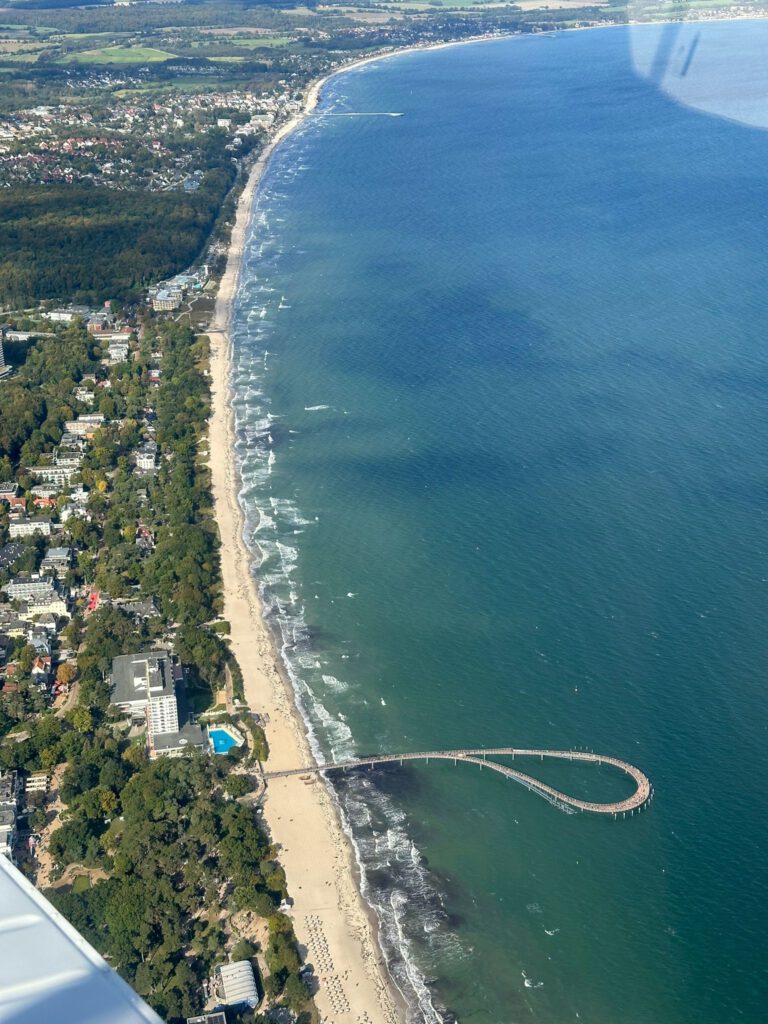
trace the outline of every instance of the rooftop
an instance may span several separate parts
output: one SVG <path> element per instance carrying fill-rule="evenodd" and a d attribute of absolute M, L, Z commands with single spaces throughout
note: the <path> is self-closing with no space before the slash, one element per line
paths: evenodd
<path fill-rule="evenodd" d="M 180 748 L 207 747 L 207 741 L 202 728 L 198 725 L 188 722 L 182 726 L 178 732 L 152 735 L 152 745 L 157 753 L 162 753 Z"/>
<path fill-rule="evenodd" d="M 251 963 L 246 960 L 221 965 L 217 970 L 221 979 L 224 1003 L 231 1005 L 249 1004 L 255 1006 L 258 1002 L 258 993 Z"/>
<path fill-rule="evenodd" d="M 112 701 L 116 704 L 130 703 L 147 697 L 148 686 L 155 695 L 174 695 L 171 660 L 167 651 L 162 649 L 136 654 L 119 656 L 112 661 Z"/>

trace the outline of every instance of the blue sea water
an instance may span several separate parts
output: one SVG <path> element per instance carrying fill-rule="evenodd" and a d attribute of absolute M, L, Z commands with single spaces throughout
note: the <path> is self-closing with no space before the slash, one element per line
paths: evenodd
<path fill-rule="evenodd" d="M 690 97 L 690 51 L 674 73 L 643 72 L 633 47 L 660 28 L 618 29 L 481 43 L 388 59 L 331 80 L 318 113 L 277 150 L 255 204 L 234 325 L 234 387 L 243 501 L 262 594 L 321 755 L 484 745 L 586 746 L 634 761 L 651 776 L 657 796 L 649 812 L 624 822 L 567 814 L 490 773 L 439 763 L 371 773 L 337 783 L 394 977 L 412 1005 L 412 1020 L 617 1024 L 757 1024 L 768 1005 L 766 962 L 766 673 L 768 669 L 768 134 Z M 763 81 L 768 27 L 745 22 L 700 26 L 699 51 L 736 57 L 711 63 L 711 95 L 748 87 L 750 116 L 768 112 Z M 532 772 L 575 794 L 607 799 L 627 793 L 626 780 L 595 768 L 535 765 Z M 331 117 L 328 112 L 398 112 L 400 117 Z"/>

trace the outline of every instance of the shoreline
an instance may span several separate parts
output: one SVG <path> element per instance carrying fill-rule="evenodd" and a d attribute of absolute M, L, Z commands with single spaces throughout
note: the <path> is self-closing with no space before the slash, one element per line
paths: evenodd
<path fill-rule="evenodd" d="M 307 85 L 302 109 L 278 128 L 253 166 L 240 195 L 227 252 L 226 268 L 220 282 L 210 325 L 212 402 L 209 424 L 210 461 L 215 512 L 221 538 L 221 569 L 224 603 L 222 615 L 231 624 L 230 645 L 243 673 L 246 706 L 269 717 L 265 728 L 270 747 L 269 770 L 279 770 L 316 762 L 297 694 L 282 660 L 277 639 L 265 621 L 257 578 L 252 569 L 257 556 L 245 541 L 246 518 L 239 499 L 241 483 L 235 450 L 230 323 L 255 196 L 276 148 L 316 110 L 323 89 L 332 78 L 375 62 L 414 52 L 437 50 L 479 42 L 517 38 L 517 34 L 484 34 L 459 40 L 397 48 L 352 60 Z M 334 1023 L 393 1024 L 406 1018 L 407 1002 L 390 973 L 379 939 L 379 919 L 363 894 L 361 868 L 334 793 L 323 779 L 307 785 L 295 779 L 272 780 L 263 802 L 264 819 L 276 844 L 294 904 L 290 913 L 305 960 L 315 966 L 320 988 L 314 997 L 322 1018 Z M 317 967 L 318 942 L 326 945 L 333 966 L 330 973 Z M 596 25 L 566 31 L 622 26 Z"/>
<path fill-rule="evenodd" d="M 238 201 L 227 251 L 227 263 L 217 291 L 213 315 L 206 333 L 210 340 L 211 408 L 209 420 L 209 460 L 216 521 L 219 529 L 224 619 L 230 623 L 230 646 L 242 670 L 246 707 L 267 717 L 265 729 L 270 749 L 270 771 L 316 762 L 298 696 L 281 657 L 277 639 L 266 622 L 256 576 L 252 570 L 256 557 L 245 541 L 246 518 L 240 503 L 241 480 L 235 450 L 230 324 L 254 200 L 264 174 L 277 147 L 315 111 L 324 85 L 336 76 L 387 58 L 516 36 L 488 34 L 460 40 L 403 47 L 350 61 L 309 84 L 301 110 L 279 127 L 251 169 Z M 401 1024 L 408 1019 L 409 1002 L 392 977 L 379 937 L 380 923 L 376 910 L 363 896 L 362 869 L 335 795 L 324 779 L 306 785 L 293 778 L 272 780 L 262 801 L 263 819 L 275 844 L 294 904 L 289 913 L 306 963 L 313 964 L 320 987 L 313 995 L 323 1024 Z M 331 974 L 318 968 L 318 944 L 328 949 L 333 966 Z"/>
<path fill-rule="evenodd" d="M 391 977 L 378 937 L 378 917 L 362 893 L 360 869 L 351 840 L 345 832 L 337 803 L 326 782 L 319 780 L 307 785 L 294 779 L 273 780 L 262 803 L 265 822 L 278 851 L 294 904 L 289 913 L 306 963 L 313 964 L 319 987 L 314 998 L 322 1019 L 359 1024 L 396 1024 L 406 1018 L 407 1003 Z M 230 642 L 243 674 L 246 705 L 268 718 L 265 729 L 270 747 L 270 768 L 280 769 L 314 762 L 305 722 L 273 636 L 266 622 L 253 568 L 254 557 L 245 540 L 245 516 L 239 500 L 241 484 L 235 451 L 230 324 L 255 194 L 274 151 L 316 108 L 323 86 L 337 74 L 415 48 L 407 48 L 354 61 L 309 84 L 302 110 L 279 127 L 250 171 L 238 203 L 228 248 L 226 268 L 220 282 L 208 335 L 211 348 L 211 411 L 209 421 L 209 452 L 215 513 L 220 535 L 220 553 L 224 606 L 221 614 L 231 625 Z"/>

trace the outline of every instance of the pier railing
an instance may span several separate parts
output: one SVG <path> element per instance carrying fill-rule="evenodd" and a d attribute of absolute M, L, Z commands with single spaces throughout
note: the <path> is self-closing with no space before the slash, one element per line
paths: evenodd
<path fill-rule="evenodd" d="M 468 763 L 497 772 L 544 798 L 560 809 L 623 817 L 645 808 L 652 800 L 653 790 L 649 779 L 639 768 L 621 759 L 588 751 L 527 748 L 477 748 L 385 754 L 264 773 L 265 780 L 351 770 L 357 768 L 409 761 L 451 760 L 455 763 Z M 614 767 L 632 779 L 636 786 L 634 793 L 623 801 L 605 802 L 585 801 L 567 794 L 515 768 L 487 759 L 496 756 L 549 759 L 585 762 Z"/>

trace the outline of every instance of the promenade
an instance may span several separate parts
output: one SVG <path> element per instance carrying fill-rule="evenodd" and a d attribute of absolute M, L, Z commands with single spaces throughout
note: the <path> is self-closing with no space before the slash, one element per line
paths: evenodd
<path fill-rule="evenodd" d="M 265 783 L 272 779 L 349 770 L 411 760 L 425 761 L 436 760 L 447 760 L 472 764 L 495 771 L 518 783 L 547 800 L 559 809 L 625 817 L 641 810 L 649 804 L 653 795 L 650 780 L 640 769 L 630 763 L 611 756 L 582 751 L 508 747 L 504 748 L 477 748 L 388 754 L 264 773 Z M 587 762 L 616 768 L 632 779 L 636 786 L 634 793 L 623 801 L 605 802 L 592 802 L 573 797 L 514 768 L 487 759 L 494 756 L 519 757 Z"/>

